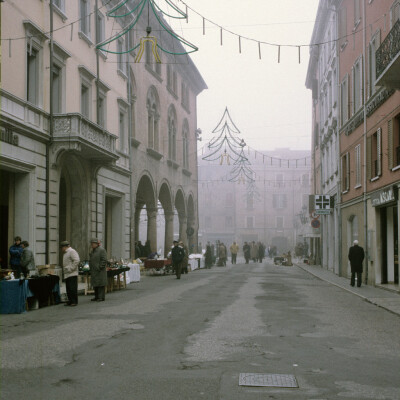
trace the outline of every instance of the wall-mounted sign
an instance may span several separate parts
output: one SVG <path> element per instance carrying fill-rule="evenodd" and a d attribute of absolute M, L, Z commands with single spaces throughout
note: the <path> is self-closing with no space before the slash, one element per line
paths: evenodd
<path fill-rule="evenodd" d="M 2 127 L 0 129 L 0 141 L 2 141 L 13 145 L 18 146 L 18 137 L 15 133 L 14 135 L 13 132 L 10 128 Z"/>
<path fill-rule="evenodd" d="M 384 205 L 388 203 L 391 203 L 397 200 L 397 191 L 395 187 L 391 185 L 391 187 L 383 189 L 379 191 L 372 194 L 371 193 L 371 198 L 372 206 L 376 207 Z"/>
<path fill-rule="evenodd" d="M 329 215 L 331 212 L 332 204 L 332 200 L 330 196 L 328 195 L 315 195 L 315 205 L 314 203 L 315 208 L 314 212 L 318 215 Z"/>
<path fill-rule="evenodd" d="M 311 225 L 314 229 L 318 229 L 320 226 L 320 221 L 318 219 L 314 219 L 311 221 Z"/>

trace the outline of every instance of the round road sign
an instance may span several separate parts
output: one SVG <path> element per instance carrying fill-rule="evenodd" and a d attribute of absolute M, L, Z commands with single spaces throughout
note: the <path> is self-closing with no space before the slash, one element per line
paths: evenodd
<path fill-rule="evenodd" d="M 317 228 L 316 229 L 320 227 L 320 221 L 318 219 L 314 218 L 311 222 L 311 225 L 313 228 Z"/>

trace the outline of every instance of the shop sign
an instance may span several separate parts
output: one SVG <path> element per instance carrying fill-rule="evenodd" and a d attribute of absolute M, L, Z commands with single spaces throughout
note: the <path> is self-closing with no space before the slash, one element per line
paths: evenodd
<path fill-rule="evenodd" d="M 18 136 L 14 134 L 10 128 L 1 127 L 0 130 L 0 141 L 1 141 L 14 145 L 18 146 Z"/>
<path fill-rule="evenodd" d="M 331 213 L 332 203 L 332 198 L 328 195 L 315 195 L 315 208 L 314 213 L 318 215 L 328 215 Z"/>
<path fill-rule="evenodd" d="M 394 186 L 387 188 L 380 191 L 372 194 L 371 197 L 372 206 L 376 207 L 379 206 L 396 201 L 396 192 Z"/>

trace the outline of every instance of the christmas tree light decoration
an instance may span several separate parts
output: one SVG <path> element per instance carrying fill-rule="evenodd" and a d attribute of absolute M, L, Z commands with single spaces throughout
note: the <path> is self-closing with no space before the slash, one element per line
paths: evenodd
<path fill-rule="evenodd" d="M 245 184 L 245 182 L 253 182 L 254 180 L 253 175 L 254 177 L 254 171 L 250 167 L 251 164 L 248 159 L 244 154 L 243 147 L 238 159 L 234 162 L 234 167 L 231 172 L 231 176 L 228 180 L 231 182 L 236 182 L 240 184 Z"/>
<path fill-rule="evenodd" d="M 203 160 L 210 161 L 214 161 L 220 159 L 220 165 L 224 164 L 224 159 L 230 166 L 230 159 L 237 161 L 243 153 L 243 149 L 246 145 L 243 139 L 238 138 L 235 134 L 240 134 L 239 130 L 231 119 L 227 106 L 221 119 L 216 127 L 212 132 L 218 135 L 209 142 L 207 146 L 210 151 L 210 153 L 203 157 Z"/>
<path fill-rule="evenodd" d="M 144 52 L 146 42 L 151 43 L 151 50 L 156 62 L 161 64 L 161 59 L 159 55 L 158 50 L 171 55 L 185 55 L 197 51 L 197 47 L 173 31 L 164 20 L 164 16 L 176 19 L 186 19 L 188 22 L 188 14 L 182 11 L 169 0 L 163 0 L 165 4 L 173 9 L 174 15 L 162 9 L 156 2 L 156 0 L 139 0 L 135 6 L 130 7 L 132 0 L 123 0 L 122 2 L 110 10 L 107 14 L 108 17 L 117 18 L 124 18 L 131 17 L 132 19 L 121 31 L 102 42 L 97 44 L 96 48 L 104 52 L 114 54 L 124 54 L 132 52 L 139 48 L 139 51 L 135 59 L 136 63 L 140 62 Z M 106 46 L 122 37 L 135 28 L 147 7 L 147 20 L 146 35 L 139 38 L 137 43 L 130 43 L 130 48 L 123 51 L 115 51 L 109 50 Z M 161 44 L 159 39 L 154 36 L 150 36 L 152 31 L 151 20 L 156 22 L 157 30 L 168 34 L 169 36 L 166 42 L 177 41 L 181 44 L 180 50 L 175 50 L 175 47 L 172 43 L 172 49 L 167 48 L 166 44 Z"/>

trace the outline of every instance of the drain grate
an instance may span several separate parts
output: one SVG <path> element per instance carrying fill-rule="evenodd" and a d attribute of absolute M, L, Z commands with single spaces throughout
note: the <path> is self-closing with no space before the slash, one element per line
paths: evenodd
<path fill-rule="evenodd" d="M 296 379 L 294 375 L 276 374 L 267 374 L 245 373 L 240 373 L 239 380 L 239 386 L 245 386 L 268 387 L 295 388 L 298 388 L 298 384 Z"/>

